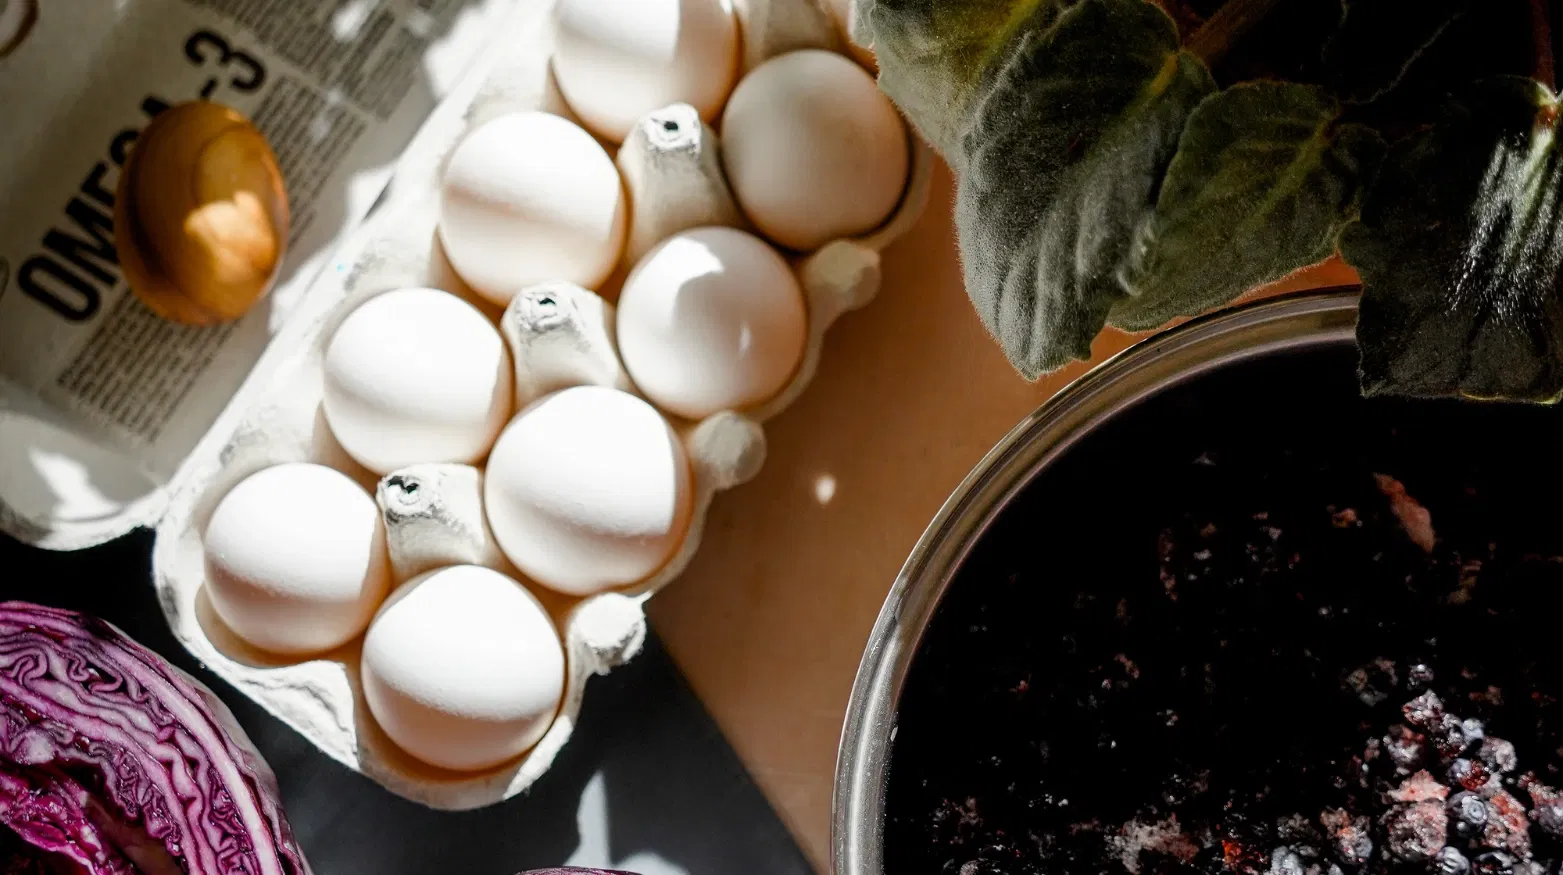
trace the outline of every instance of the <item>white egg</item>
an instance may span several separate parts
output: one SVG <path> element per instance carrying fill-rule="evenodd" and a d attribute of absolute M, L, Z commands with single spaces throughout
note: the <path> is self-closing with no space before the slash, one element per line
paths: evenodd
<path fill-rule="evenodd" d="M 479 566 L 461 565 L 431 571 L 414 578 L 395 591 L 372 623 L 365 638 L 361 664 L 362 689 L 371 714 L 393 742 L 415 758 L 441 768 L 467 772 L 494 767 L 521 754 L 542 739 L 558 710 L 564 687 L 565 656 L 557 630 L 538 600 L 516 581 L 496 571 Z"/>
<path fill-rule="evenodd" d="M 789 265 L 770 245 L 751 234 L 731 228 L 711 226 L 674 235 L 645 256 L 629 276 L 621 292 L 616 318 L 617 341 L 625 367 L 643 394 L 660 408 L 696 420 L 721 410 L 748 408 L 774 397 L 787 385 L 803 358 L 807 336 L 807 313 L 803 294 Z"/>
<path fill-rule="evenodd" d="M 501 435 L 490 457 L 485 479 L 485 506 L 494 536 L 504 554 L 530 579 L 566 594 L 585 595 L 642 581 L 661 568 L 687 536 L 693 504 L 692 474 L 682 442 L 661 415 L 641 398 L 609 388 L 582 385 L 545 396 L 521 411 Z"/>
<path fill-rule="evenodd" d="M 557 31 L 552 70 L 565 100 L 588 128 L 606 139 L 622 143 L 639 117 L 673 103 L 690 103 L 707 122 L 717 116 L 736 78 L 739 56 L 739 31 L 731 0 L 559 0 L 555 8 Z"/>
<path fill-rule="evenodd" d="M 507 347 L 495 326 L 473 306 L 451 294 L 434 289 L 414 288 L 390 291 L 371 298 L 346 317 L 328 342 L 324 365 L 323 411 L 334 435 L 353 459 L 380 475 L 411 464 L 430 462 L 476 463 L 483 458 L 512 412 L 514 373 Z"/>
<path fill-rule="evenodd" d="M 884 223 L 899 202 L 909 169 L 909 149 L 905 128 L 893 105 L 862 68 L 837 53 L 820 50 L 802 50 L 775 57 L 756 67 L 738 83 L 726 108 L 721 131 L 724 168 L 740 206 L 760 231 L 776 243 L 797 250 L 812 250 L 832 239 L 863 234 Z"/>
<path fill-rule="evenodd" d="M 308 463 L 286 463 L 261 470 L 238 483 L 218 503 L 204 533 L 206 588 L 215 612 L 231 630 L 256 647 L 283 654 L 301 654 L 325 651 L 345 643 L 361 633 L 390 588 L 390 573 L 381 514 L 368 492 L 344 474 L 325 466 Z"/>
<path fill-rule="evenodd" d="M 443 179 L 438 233 L 452 267 L 475 291 L 503 306 L 524 287 L 550 280 L 570 282 L 593 289 L 611 274 L 622 250 L 627 229 L 628 209 L 617 167 L 600 145 L 585 131 L 568 120 L 543 112 L 520 112 L 495 117 L 469 134 L 451 154 Z"/>

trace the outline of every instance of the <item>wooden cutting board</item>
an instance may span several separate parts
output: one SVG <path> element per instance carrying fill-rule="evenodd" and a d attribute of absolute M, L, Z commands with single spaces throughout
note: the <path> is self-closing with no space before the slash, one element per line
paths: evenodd
<path fill-rule="evenodd" d="M 1075 365 L 1030 384 L 1010 367 L 981 324 L 964 293 L 950 212 L 953 190 L 948 170 L 939 168 L 927 212 L 917 226 L 885 253 L 883 285 L 874 303 L 843 318 L 829 333 L 819 375 L 797 404 L 766 425 L 769 457 L 758 479 L 717 499 L 697 558 L 684 576 L 650 602 L 651 617 L 679 666 L 820 872 L 828 868 L 831 796 L 836 753 L 849 693 L 868 634 L 898 569 L 939 506 L 990 447 L 1031 410 L 1087 369 Z M 1355 282 L 1351 268 L 1334 261 L 1295 275 L 1255 295 Z M 1094 362 L 1129 346 L 1134 338 L 1111 330 L 1094 345 Z"/>

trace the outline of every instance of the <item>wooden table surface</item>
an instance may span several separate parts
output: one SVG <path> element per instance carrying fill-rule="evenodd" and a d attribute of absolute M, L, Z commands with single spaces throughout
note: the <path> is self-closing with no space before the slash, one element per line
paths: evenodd
<path fill-rule="evenodd" d="M 847 315 L 830 331 L 818 377 L 795 405 L 767 425 L 769 457 L 758 479 L 716 499 L 700 552 L 684 576 L 650 602 L 653 622 L 690 682 L 820 872 L 828 868 L 831 796 L 836 753 L 849 693 L 869 631 L 898 569 L 939 506 L 989 448 L 1033 408 L 1086 369 L 1076 365 L 1031 384 L 1012 370 L 985 331 L 964 294 L 951 219 L 952 186 L 948 171 L 940 167 L 926 214 L 913 230 L 885 253 L 883 288 L 867 308 Z M 1355 275 L 1337 261 L 1298 274 L 1261 293 L 1353 282 Z M 1125 348 L 1133 338 L 1111 331 L 1094 344 L 1095 361 Z"/>

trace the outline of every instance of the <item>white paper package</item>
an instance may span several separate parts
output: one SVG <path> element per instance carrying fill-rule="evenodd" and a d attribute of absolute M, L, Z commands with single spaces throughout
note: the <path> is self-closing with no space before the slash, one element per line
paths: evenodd
<path fill-rule="evenodd" d="M 366 215 L 412 135 L 494 34 L 503 15 L 533 0 L 116 0 L 0 0 L 0 22 L 23 21 L 19 40 L 0 39 L 0 145 L 0 530 L 38 545 L 71 550 L 110 539 L 156 519 L 179 472 L 228 407 L 346 233 Z M 159 319 L 128 292 L 118 267 L 112 228 L 114 191 L 127 150 L 150 117 L 168 105 L 201 97 L 228 104 L 251 118 L 268 137 L 285 175 L 292 219 L 287 257 L 271 294 L 240 321 L 212 327 L 181 326 Z"/>

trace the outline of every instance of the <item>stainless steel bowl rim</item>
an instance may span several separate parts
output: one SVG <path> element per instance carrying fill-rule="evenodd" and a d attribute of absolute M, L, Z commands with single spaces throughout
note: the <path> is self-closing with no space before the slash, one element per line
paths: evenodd
<path fill-rule="evenodd" d="M 1014 428 L 970 472 L 933 518 L 898 574 L 875 623 L 854 683 L 838 754 L 833 802 L 832 863 L 834 875 L 882 875 L 884 791 L 901 687 L 921 637 L 947 585 L 973 545 L 1035 474 L 1091 431 L 1142 400 L 1211 370 L 1293 349 L 1350 343 L 1354 335 L 1359 290 L 1348 287 L 1264 300 L 1200 318 L 1143 341 L 1104 362 L 1041 405 Z"/>

